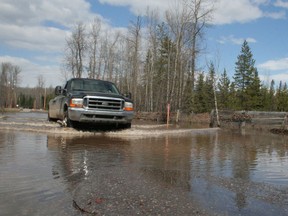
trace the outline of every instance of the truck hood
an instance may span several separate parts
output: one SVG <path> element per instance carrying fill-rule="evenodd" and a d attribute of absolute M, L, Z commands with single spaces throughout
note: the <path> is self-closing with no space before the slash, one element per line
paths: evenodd
<path fill-rule="evenodd" d="M 97 92 L 78 91 L 72 91 L 74 92 L 70 92 L 70 95 L 77 98 L 82 98 L 86 96 L 92 96 L 107 97 L 123 99 L 128 102 L 132 102 L 133 101 L 129 98 L 125 97 L 122 95 L 117 94 L 113 94 Z"/>

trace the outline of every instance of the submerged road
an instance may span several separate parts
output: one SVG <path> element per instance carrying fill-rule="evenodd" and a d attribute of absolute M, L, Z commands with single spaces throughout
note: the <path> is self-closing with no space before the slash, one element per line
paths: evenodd
<path fill-rule="evenodd" d="M 131 129 L 120 131 L 84 131 L 61 127 L 56 123 L 51 123 L 46 120 L 46 113 L 8 113 L 0 117 L 0 215 L 268 215 L 288 215 L 288 143 L 287 137 L 282 137 L 257 131 L 228 131 L 216 129 L 187 127 L 176 126 L 172 125 L 167 129 L 165 125 L 144 122 L 134 123 Z"/>

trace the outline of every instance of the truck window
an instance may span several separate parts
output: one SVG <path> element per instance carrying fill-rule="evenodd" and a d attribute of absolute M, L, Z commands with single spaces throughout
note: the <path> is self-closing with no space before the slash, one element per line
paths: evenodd
<path fill-rule="evenodd" d="M 92 80 L 86 79 L 88 80 L 73 80 L 71 83 L 71 90 L 74 91 L 83 91 L 98 92 L 105 93 L 120 94 L 118 90 L 115 85 L 112 84 L 112 83 L 99 80 Z"/>
<path fill-rule="evenodd" d="M 71 83 L 71 90 L 78 91 L 83 91 L 84 90 L 83 87 L 83 81 L 81 80 L 73 80 Z"/>

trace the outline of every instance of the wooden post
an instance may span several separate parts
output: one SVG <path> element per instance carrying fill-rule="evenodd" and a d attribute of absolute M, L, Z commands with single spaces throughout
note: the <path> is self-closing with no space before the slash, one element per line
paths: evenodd
<path fill-rule="evenodd" d="M 45 86 L 44 99 L 43 109 L 46 110 L 46 88 Z"/>
<path fill-rule="evenodd" d="M 176 123 L 180 122 L 179 121 L 180 111 L 178 108 L 176 118 Z"/>

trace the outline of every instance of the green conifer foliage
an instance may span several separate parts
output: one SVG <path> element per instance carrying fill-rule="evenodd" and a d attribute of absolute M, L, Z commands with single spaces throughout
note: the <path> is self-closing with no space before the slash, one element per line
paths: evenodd
<path fill-rule="evenodd" d="M 237 99 L 237 106 L 242 109 L 247 110 L 256 110 L 260 108 L 260 91 L 261 85 L 257 69 L 254 65 L 255 65 L 255 60 L 253 59 L 253 55 L 251 51 L 247 41 L 245 40 L 242 46 L 240 55 L 238 55 L 235 70 L 234 79 L 235 87 L 237 94 L 236 93 Z"/>

